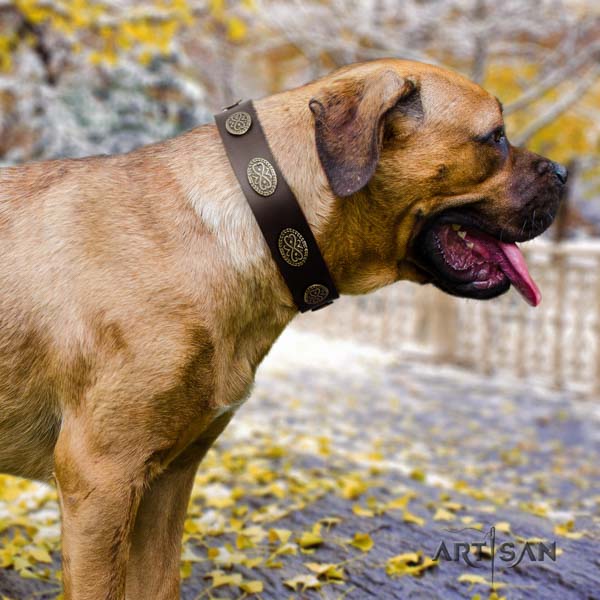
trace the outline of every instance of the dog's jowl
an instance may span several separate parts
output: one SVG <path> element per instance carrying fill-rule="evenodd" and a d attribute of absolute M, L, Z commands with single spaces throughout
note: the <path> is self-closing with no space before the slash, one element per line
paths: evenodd
<path fill-rule="evenodd" d="M 234 173 L 215 124 L 205 125 L 176 138 L 123 155 L 37 163 L 0 170 L 0 471 L 43 480 L 55 478 L 60 496 L 65 597 L 71 599 L 175 599 L 179 593 L 179 551 L 186 508 L 198 463 L 249 392 L 257 366 L 298 309 Z M 451 294 L 487 300 L 507 291 L 511 285 L 533 306 L 541 299 L 516 243 L 539 235 L 554 219 L 567 176 L 564 167 L 511 144 L 506 137 L 500 103 L 480 87 L 454 73 L 425 64 L 389 59 L 348 66 L 305 86 L 253 102 L 276 164 L 301 208 L 338 293 L 360 295 L 401 280 L 433 284 Z M 281 253 L 291 268 L 304 269 L 311 259 L 306 235 L 292 230 Z M 320 302 L 327 296 L 318 280 L 305 301 Z"/>

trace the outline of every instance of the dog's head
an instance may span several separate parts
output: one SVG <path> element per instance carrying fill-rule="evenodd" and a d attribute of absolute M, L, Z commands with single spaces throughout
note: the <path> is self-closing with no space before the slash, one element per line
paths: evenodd
<path fill-rule="evenodd" d="M 481 299 L 496 297 L 513 284 L 532 305 L 541 298 L 515 242 L 526 241 L 540 234 L 554 221 L 567 177 L 566 168 L 525 149 L 513 147 L 506 137 L 500 101 L 477 85 L 452 72 L 428 65 L 401 60 L 381 60 L 347 67 L 318 82 L 309 106 L 314 118 L 315 140 L 320 161 L 336 200 L 329 231 L 334 242 L 330 249 L 340 270 L 340 291 L 358 294 L 401 279 L 432 283 L 450 294 Z"/>

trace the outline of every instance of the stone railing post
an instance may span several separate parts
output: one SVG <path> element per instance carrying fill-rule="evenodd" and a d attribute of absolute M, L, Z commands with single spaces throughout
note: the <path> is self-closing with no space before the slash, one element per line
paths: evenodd
<path fill-rule="evenodd" d="M 458 340 L 458 305 L 456 299 L 439 291 L 431 294 L 431 303 L 429 313 L 431 317 L 430 332 L 430 337 L 431 343 L 436 359 L 440 362 L 447 362 L 452 363 L 456 362 L 456 351 Z"/>

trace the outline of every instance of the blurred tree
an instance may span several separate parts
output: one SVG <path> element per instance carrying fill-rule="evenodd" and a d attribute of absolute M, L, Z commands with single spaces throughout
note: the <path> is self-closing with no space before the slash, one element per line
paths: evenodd
<path fill-rule="evenodd" d="M 11 12 L 10 26 L 3 36 L 4 53 L 2 66 L 7 71 L 12 65 L 11 52 L 18 52 L 22 43 L 34 49 L 46 70 L 49 83 L 55 83 L 61 69 L 74 54 L 82 54 L 94 64 L 104 63 L 114 65 L 123 57 L 132 55 L 146 65 L 155 54 L 168 52 L 179 29 L 192 23 L 191 10 L 186 0 L 157 0 L 145 3 L 125 2 L 115 3 L 91 2 L 84 0 L 17 0 L 2 5 L 3 13 Z"/>
<path fill-rule="evenodd" d="M 308 81 L 342 64 L 384 56 L 395 56 L 446 64 L 479 81 L 504 101 L 509 133 L 516 144 L 527 143 L 534 149 L 566 162 L 577 156 L 580 165 L 579 194 L 600 194 L 600 8 L 594 0 L 418 0 L 150 0 L 141 3 L 135 0 L 0 0 L 0 156 L 9 161 L 48 156 L 120 150 L 177 132 L 210 117 L 210 112 L 241 97 L 255 97 Z"/>
<path fill-rule="evenodd" d="M 296 73 L 301 69 L 305 79 L 317 77 L 337 65 L 384 56 L 394 56 L 442 64 L 455 68 L 486 87 L 504 101 L 509 132 L 516 144 L 527 144 L 534 149 L 566 162 L 578 155 L 588 192 L 597 185 L 596 193 L 600 192 L 600 120 L 597 108 L 600 104 L 600 6 L 595 0 L 543 0 L 539 1 L 505 0 L 501 3 L 491 0 L 370 0 L 358 1 L 332 0 L 259 0 L 257 15 L 277 36 L 278 46 L 271 35 L 257 52 L 271 54 L 278 63 L 274 68 L 285 76 L 292 64 Z M 288 60 L 282 60 L 285 55 L 281 48 L 289 48 Z"/>
<path fill-rule="evenodd" d="M 99 152 L 116 152 L 172 135 L 210 118 L 205 98 L 227 87 L 219 64 L 221 47 L 233 48 L 246 37 L 246 23 L 240 14 L 252 9 L 252 1 L 247 0 L 232 8 L 222 0 L 199 1 L 191 0 L 114 1 L 68 0 L 0 0 L 0 158 L 7 162 L 67 155 L 75 156 Z"/>

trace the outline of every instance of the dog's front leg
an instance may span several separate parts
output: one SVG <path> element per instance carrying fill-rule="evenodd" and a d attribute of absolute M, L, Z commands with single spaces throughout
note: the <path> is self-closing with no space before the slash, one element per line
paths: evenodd
<path fill-rule="evenodd" d="M 87 430 L 88 424 L 81 418 L 65 417 L 55 450 L 55 477 L 58 489 L 62 518 L 62 550 L 64 595 L 66 600 L 123 600 L 125 594 L 126 564 L 129 552 L 131 533 L 139 503 L 148 473 L 148 465 L 139 449 L 128 447 L 126 452 L 112 452 L 92 439 Z"/>
<path fill-rule="evenodd" d="M 179 596 L 179 570 L 183 529 L 189 499 L 198 465 L 212 444 L 230 421 L 233 411 L 219 416 L 200 437 L 169 464 L 166 470 L 154 479 L 143 495 L 136 518 L 127 570 L 127 600 L 177 600 Z"/>

